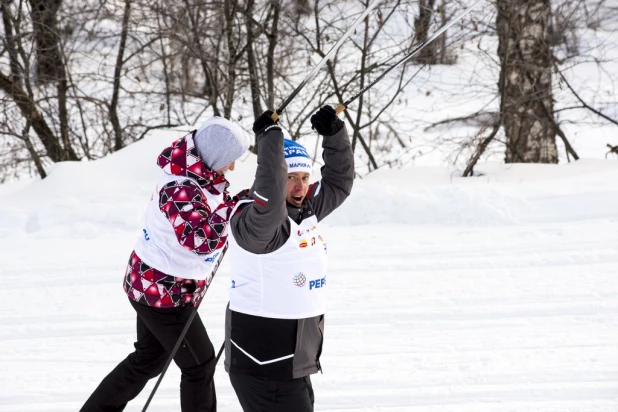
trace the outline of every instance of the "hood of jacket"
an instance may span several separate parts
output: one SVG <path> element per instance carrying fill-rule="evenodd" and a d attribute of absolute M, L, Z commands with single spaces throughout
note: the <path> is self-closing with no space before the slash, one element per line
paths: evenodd
<path fill-rule="evenodd" d="M 157 162 L 158 166 L 166 173 L 171 175 L 191 178 L 196 181 L 204 189 L 215 195 L 223 193 L 227 195 L 227 191 L 229 183 L 224 176 L 208 168 L 199 156 L 194 143 L 193 137 L 196 131 L 194 130 L 189 134 L 180 138 L 164 149 L 158 157 Z"/>

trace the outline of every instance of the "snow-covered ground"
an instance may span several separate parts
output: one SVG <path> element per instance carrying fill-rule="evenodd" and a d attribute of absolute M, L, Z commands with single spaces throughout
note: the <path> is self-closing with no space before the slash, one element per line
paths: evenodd
<path fill-rule="evenodd" d="M 356 181 L 353 196 L 324 223 L 330 254 L 330 298 L 322 363 L 325 373 L 313 376 L 317 411 L 478 412 L 618 411 L 618 161 L 591 159 L 564 165 L 512 165 L 484 164 L 477 167 L 480 177 L 464 179 L 445 167 L 419 167 L 396 171 L 382 170 Z M 48 179 L 0 187 L 0 278 L 4 286 L 0 308 L 0 412 L 77 411 L 102 378 L 133 349 L 135 316 L 121 288 L 125 264 L 139 233 L 142 213 L 159 172 L 154 163 L 159 150 L 180 134 L 161 131 L 98 162 L 55 164 Z M 199 311 L 216 348 L 221 345 L 229 272 L 224 263 Z M 173 364 L 148 410 L 179 411 L 179 371 Z M 220 412 L 241 410 L 221 364 L 216 379 Z M 229 176 L 235 191 L 249 185 L 256 164 L 252 155 Z M 153 380 L 126 411 L 140 411 L 154 384 Z"/>

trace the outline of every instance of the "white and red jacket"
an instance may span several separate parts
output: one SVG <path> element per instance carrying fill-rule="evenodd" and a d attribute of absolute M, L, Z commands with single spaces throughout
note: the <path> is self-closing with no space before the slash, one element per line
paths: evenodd
<path fill-rule="evenodd" d="M 164 308 L 173 307 L 190 302 L 197 303 L 206 292 L 222 256 L 222 251 L 227 242 L 229 218 L 236 202 L 231 199 L 227 191 L 229 184 L 225 177 L 207 168 L 198 155 L 193 140 L 194 132 L 176 141 L 159 155 L 157 163 L 165 173 L 158 183 L 147 207 L 142 229 L 142 233 L 130 257 L 124 280 L 124 289 L 130 299 L 145 305 Z"/>

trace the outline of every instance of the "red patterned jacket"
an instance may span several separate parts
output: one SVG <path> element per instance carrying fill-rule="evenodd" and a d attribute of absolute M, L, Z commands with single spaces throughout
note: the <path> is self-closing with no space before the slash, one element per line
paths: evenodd
<path fill-rule="evenodd" d="M 155 219 L 159 225 L 163 225 L 165 230 L 158 230 L 157 237 L 167 237 L 158 243 L 150 263 L 147 252 L 139 252 L 145 256 L 138 256 L 139 246 L 155 234 L 143 230 L 145 239 L 141 239 L 130 256 L 124 279 L 124 289 L 129 298 L 141 304 L 162 308 L 168 308 L 190 303 L 197 304 L 205 294 L 213 277 L 207 278 L 208 273 L 204 273 L 204 279 L 193 276 L 189 278 L 183 278 L 180 273 L 169 274 L 162 271 L 163 267 L 158 267 L 152 262 L 178 259 L 179 254 L 187 255 L 190 259 L 183 259 L 183 264 L 201 264 L 220 257 L 218 252 L 226 245 L 229 219 L 237 199 L 230 198 L 227 189 L 229 185 L 225 177 L 207 168 L 198 155 L 193 142 L 194 132 L 179 139 L 161 153 L 156 163 L 168 174 L 168 182 L 161 186 L 157 194 L 159 204 L 148 205 L 154 209 L 151 213 L 159 214 Z M 209 199 L 219 199 L 219 204 L 209 204 Z M 167 221 L 171 227 L 165 227 Z"/>

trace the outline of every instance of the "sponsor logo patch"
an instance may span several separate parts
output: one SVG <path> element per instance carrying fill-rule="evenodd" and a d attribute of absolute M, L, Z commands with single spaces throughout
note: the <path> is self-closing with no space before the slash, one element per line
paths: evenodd
<path fill-rule="evenodd" d="M 287 166 L 290 168 L 311 168 L 311 166 L 309 163 L 299 162 L 294 162 L 296 163 L 291 163 Z"/>
<path fill-rule="evenodd" d="M 296 286 L 300 287 L 304 286 L 306 282 L 306 278 L 304 274 L 301 272 L 299 272 L 293 276 L 293 281 L 295 285 Z"/>
<path fill-rule="evenodd" d="M 309 281 L 309 289 L 311 290 L 319 288 L 323 288 L 325 286 L 326 278 L 325 276 L 324 278 L 318 279 L 313 280 Z"/>
<path fill-rule="evenodd" d="M 203 260 L 206 261 L 204 262 L 210 263 L 214 262 L 218 257 L 220 254 L 220 252 L 218 252 L 213 256 L 209 257 Z"/>
<path fill-rule="evenodd" d="M 301 236 L 317 229 L 317 226 L 314 225 L 314 226 L 308 229 L 304 230 L 299 230 L 298 229 L 297 234 L 299 237 Z"/>
<path fill-rule="evenodd" d="M 302 147 L 294 146 L 284 147 L 284 155 L 286 158 L 291 157 L 301 156 L 302 157 L 309 157 L 308 152 Z"/>

